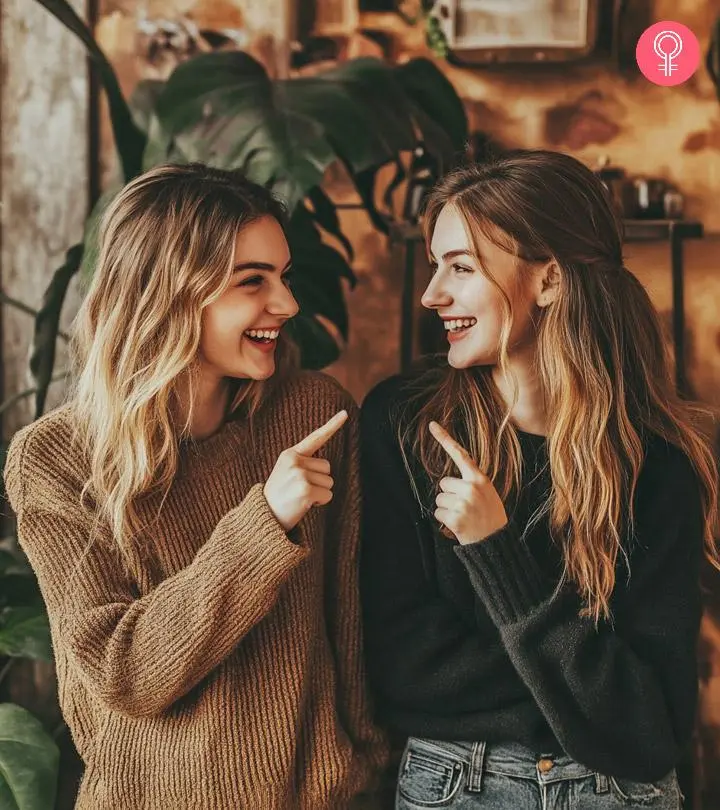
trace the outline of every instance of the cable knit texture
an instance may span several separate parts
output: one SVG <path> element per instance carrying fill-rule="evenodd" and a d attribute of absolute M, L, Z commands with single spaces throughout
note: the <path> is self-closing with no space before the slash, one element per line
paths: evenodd
<path fill-rule="evenodd" d="M 230 420 L 210 439 L 183 445 L 177 478 L 163 504 L 158 494 L 145 497 L 139 506 L 144 529 L 127 573 L 105 527 L 78 500 L 90 466 L 71 440 L 73 410 L 67 404 L 18 432 L 10 445 L 5 472 L 6 489 L 17 518 L 19 540 L 37 575 L 49 615 L 58 677 L 60 705 L 86 767 L 75 810 L 267 810 L 345 808 L 371 781 L 387 757 L 384 739 L 372 724 L 364 686 L 356 568 L 359 521 L 357 414 L 353 400 L 334 380 L 322 374 L 302 372 L 283 384 L 252 420 Z M 310 511 L 288 538 L 270 510 L 261 490 L 281 451 L 297 442 L 344 407 L 352 418 L 317 455 L 330 459 L 335 483 L 332 503 Z"/>

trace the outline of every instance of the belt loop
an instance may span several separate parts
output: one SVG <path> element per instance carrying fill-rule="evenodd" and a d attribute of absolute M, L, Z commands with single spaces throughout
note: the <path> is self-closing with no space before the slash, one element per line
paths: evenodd
<path fill-rule="evenodd" d="M 471 792 L 480 792 L 482 788 L 482 779 L 486 746 L 486 742 L 474 742 L 470 759 L 470 769 L 467 782 L 467 790 Z"/>
<path fill-rule="evenodd" d="M 595 773 L 595 793 L 600 794 L 609 793 L 609 784 L 608 777 L 604 775 L 599 773 Z"/>

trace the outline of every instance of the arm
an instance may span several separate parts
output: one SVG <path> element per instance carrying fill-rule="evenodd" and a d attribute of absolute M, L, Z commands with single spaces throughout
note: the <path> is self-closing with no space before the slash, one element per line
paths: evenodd
<path fill-rule="evenodd" d="M 509 655 L 567 754 L 600 772 L 647 782 L 661 777 L 674 767 L 693 730 L 697 690 L 696 644 L 701 616 L 699 569 L 702 547 L 702 522 L 697 482 L 687 462 L 670 464 L 667 458 L 644 480 L 637 507 L 636 544 L 631 555 L 631 577 L 628 585 L 623 564 L 618 566 L 613 625 L 602 620 L 596 628 L 591 619 L 578 618 L 579 598 L 566 590 L 553 600 L 554 583 L 544 578 L 512 522 L 485 541 L 455 548 L 474 586 L 499 629 Z"/>
<path fill-rule="evenodd" d="M 368 671 L 379 705 L 387 704 L 395 708 L 459 714 L 497 708 L 503 701 L 503 690 L 487 690 L 487 641 L 482 644 L 474 627 L 475 616 L 462 617 L 454 607 L 440 595 L 426 574 L 421 555 L 427 525 L 414 498 L 389 414 L 392 404 L 387 395 L 387 383 L 375 389 L 366 399 L 361 412 L 361 469 L 364 507 L 361 554 L 361 583 Z"/>
<path fill-rule="evenodd" d="M 367 690 L 363 657 L 363 639 L 358 582 L 360 507 L 358 428 L 357 406 L 349 400 L 339 406 L 347 409 L 350 417 L 344 431 L 339 434 L 335 441 L 332 468 L 335 483 L 333 499 L 328 508 L 325 539 L 326 559 L 325 611 L 329 637 L 336 664 L 338 712 L 344 727 L 356 749 L 356 756 L 364 761 L 366 767 L 358 770 L 358 789 L 362 789 L 374 773 L 379 773 L 386 764 L 388 750 L 384 735 L 374 723 Z M 352 790 L 357 786 L 348 786 Z"/>
<path fill-rule="evenodd" d="M 31 461 L 26 436 L 10 448 L 6 469 L 7 489 L 17 516 L 19 541 L 37 575 L 53 628 L 54 643 L 61 645 L 79 671 L 88 690 L 112 709 L 133 716 L 152 716 L 167 709 L 201 681 L 230 654 L 235 646 L 272 608 L 282 584 L 308 551 L 291 543 L 268 508 L 260 483 L 252 488 L 242 502 L 223 516 L 190 565 L 165 581 L 147 595 L 139 599 L 111 541 L 104 536 L 90 542 L 93 528 L 92 516 L 84 517 L 70 488 L 59 483 L 48 493 L 24 492 L 24 483 L 39 475 L 40 464 Z"/>

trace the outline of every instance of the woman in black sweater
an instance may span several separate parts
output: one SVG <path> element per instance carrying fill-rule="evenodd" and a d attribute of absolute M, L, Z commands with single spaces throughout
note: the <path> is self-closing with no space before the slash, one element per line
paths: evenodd
<path fill-rule="evenodd" d="M 701 615 L 699 568 L 703 550 L 717 563 L 712 534 L 718 475 L 711 450 L 697 426 L 698 408 L 678 398 L 674 390 L 658 317 L 643 287 L 623 265 L 621 225 L 595 175 L 571 156 L 536 150 L 511 154 L 489 165 L 462 168 L 443 180 L 429 200 L 423 225 L 434 272 L 422 302 L 443 319 L 450 346 L 446 362 L 431 362 L 424 371 L 382 382 L 366 397 L 361 418 L 365 507 L 362 576 L 368 668 L 382 722 L 407 741 L 400 768 L 396 807 L 500 808 L 510 810 L 648 805 L 663 810 L 682 806 L 674 769 L 693 732 L 697 692 L 696 647 Z"/>

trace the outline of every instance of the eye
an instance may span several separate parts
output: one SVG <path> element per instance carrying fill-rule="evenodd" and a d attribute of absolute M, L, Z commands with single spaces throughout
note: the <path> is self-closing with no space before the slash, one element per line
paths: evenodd
<path fill-rule="evenodd" d="M 456 272 L 461 274 L 464 273 L 471 273 L 473 272 L 472 268 L 456 263 L 452 263 L 452 269 Z"/>
<path fill-rule="evenodd" d="M 296 272 L 294 268 L 290 268 L 283 273 L 281 277 L 284 284 L 291 286 L 296 276 Z"/>
<path fill-rule="evenodd" d="M 252 286 L 259 286 L 263 281 L 263 277 L 259 275 L 253 276 L 243 280 L 235 286 L 241 287 Z"/>

